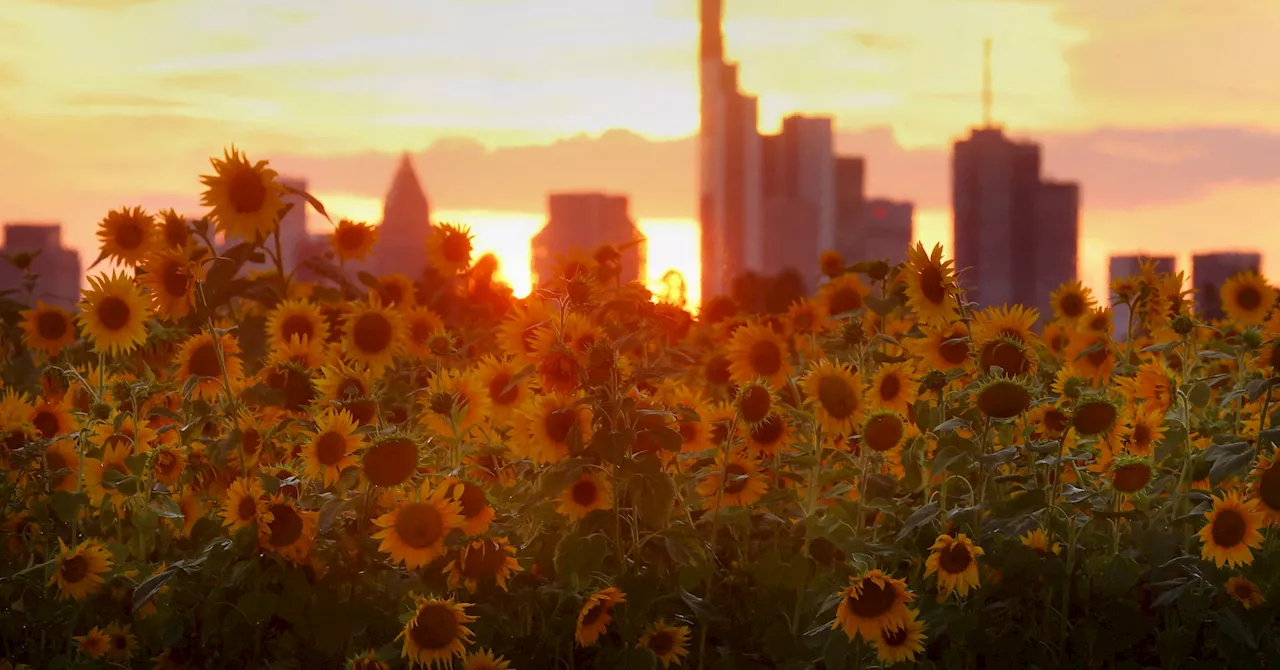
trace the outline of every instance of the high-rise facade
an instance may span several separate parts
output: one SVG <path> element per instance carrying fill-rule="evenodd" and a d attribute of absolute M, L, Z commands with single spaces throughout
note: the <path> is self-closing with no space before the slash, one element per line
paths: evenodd
<path fill-rule="evenodd" d="M 307 239 L 307 212 L 308 204 L 303 196 L 288 192 L 283 198 L 284 202 L 293 205 L 279 222 L 279 230 L 282 260 L 286 271 L 297 267 L 300 258 L 299 247 Z M 305 179 L 289 178 L 279 178 L 278 183 L 300 192 L 306 192 L 308 184 Z"/>
<path fill-rule="evenodd" d="M 1108 302 L 1112 309 L 1115 339 L 1124 339 L 1128 337 L 1129 306 L 1117 301 L 1115 295 L 1110 292 L 1110 285 L 1121 278 L 1141 275 L 1143 263 L 1153 264 L 1156 273 L 1163 273 L 1172 274 L 1176 272 L 1176 258 L 1171 256 L 1120 255 L 1110 257 L 1109 262 L 1108 291 Z"/>
<path fill-rule="evenodd" d="M 787 270 L 794 270 L 804 277 L 816 274 L 820 252 L 835 247 L 838 218 L 836 163 L 833 153 L 834 132 L 831 118 L 791 116 L 784 119 L 780 134 L 762 137 L 762 187 L 764 211 L 763 247 L 768 250 L 753 269 L 769 277 Z"/>
<path fill-rule="evenodd" d="M 1048 295 L 1056 286 L 1077 277 L 1079 190 L 1075 184 L 1043 181 L 1041 177 L 1041 152 L 1038 144 L 1012 141 L 997 127 L 974 128 L 969 138 L 955 142 L 952 161 L 955 261 L 967 298 L 988 307 L 1018 303 L 1039 308 L 1042 315 L 1047 315 Z"/>
<path fill-rule="evenodd" d="M 71 309 L 79 301 L 82 276 L 82 267 L 78 252 L 63 246 L 61 238 L 62 225 L 54 223 L 9 223 L 4 225 L 4 241 L 0 253 L 11 257 L 18 254 L 40 252 L 31 263 L 30 272 L 38 277 L 32 292 L 32 299 Z M 26 299 L 23 271 L 8 263 L 0 263 L 0 290 L 14 291 L 12 298 L 21 302 Z"/>
<path fill-rule="evenodd" d="M 758 132 L 758 100 L 739 91 L 737 65 L 726 62 L 721 24 L 723 15 L 722 0 L 700 0 L 700 124 L 699 215 L 702 233 L 701 244 L 702 300 L 729 294 L 734 279 L 749 270 L 761 271 L 766 255 L 763 235 L 764 213 L 761 186 L 761 139 Z"/>
<path fill-rule="evenodd" d="M 429 205 L 425 192 L 416 174 L 410 156 L 406 153 L 402 157 L 384 202 L 383 218 L 379 228 L 370 266 L 377 273 L 402 273 L 414 280 L 422 279 L 428 264 L 425 253 L 427 237 L 431 226 Z"/>
<path fill-rule="evenodd" d="M 1216 252 L 1194 255 L 1192 261 L 1192 276 L 1197 314 L 1204 319 L 1221 319 L 1224 315 L 1221 302 L 1221 290 L 1226 281 L 1236 274 L 1244 272 L 1261 272 L 1261 254 L 1254 252 Z"/>
<path fill-rule="evenodd" d="M 847 259 L 853 258 L 858 254 L 866 204 L 865 180 L 866 176 L 866 163 L 864 158 L 855 156 L 840 156 L 835 158 L 836 240 L 834 248 Z"/>
<path fill-rule="evenodd" d="M 641 233 L 629 213 L 629 205 L 627 196 L 599 193 L 557 193 L 548 196 L 548 222 L 531 240 L 533 283 L 536 288 L 555 279 L 558 261 L 569 257 L 576 252 L 591 256 L 604 244 L 619 247 L 638 241 L 621 250 L 621 271 L 619 279 L 623 283 L 640 280 L 645 276 L 646 246 Z"/>
<path fill-rule="evenodd" d="M 885 260 L 891 265 L 905 261 L 914 235 L 914 203 L 876 198 L 866 202 L 852 255 L 845 255 L 846 261 L 851 263 L 864 261 Z"/>

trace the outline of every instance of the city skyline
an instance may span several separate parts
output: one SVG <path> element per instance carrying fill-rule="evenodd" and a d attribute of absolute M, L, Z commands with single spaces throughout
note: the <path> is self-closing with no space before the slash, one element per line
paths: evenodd
<path fill-rule="evenodd" d="M 10 187 L 0 194 L 0 220 L 63 220 L 68 241 L 86 255 L 98 220 L 111 208 L 140 203 L 152 210 L 195 202 L 196 182 L 181 175 L 208 171 L 207 158 L 232 141 L 286 173 L 305 177 L 334 213 L 379 201 L 402 148 L 435 147 L 413 154 L 441 215 L 480 210 L 539 220 L 544 194 L 556 190 L 602 190 L 629 193 L 636 219 L 693 220 L 696 116 L 696 12 L 692 2 L 595 3 L 580 21 L 605 21 L 625 15 L 633 25 L 652 29 L 653 43 L 589 41 L 600 57 L 574 71 L 563 53 L 532 61 L 615 87 L 562 92 L 582 114 L 532 98 L 527 87 L 515 83 L 465 110 L 368 124 L 372 109 L 330 104 L 333 116 L 292 114 L 297 105 L 323 108 L 359 70 L 378 86 L 374 100 L 401 94 L 396 82 L 421 81 L 436 97 L 426 109 L 455 109 L 448 78 L 411 57 L 419 47 L 393 36 L 375 49 L 368 37 L 403 23 L 404 3 L 373 3 L 363 15 L 312 12 L 296 2 L 267 2 L 261 25 L 283 28 L 269 44 L 251 36 L 229 43 L 224 28 L 199 28 L 172 49 L 114 50 L 100 68 L 118 67 L 93 90 L 67 68 L 88 59 L 101 35 L 119 39 L 195 10 L 183 0 L 80 3 L 16 0 L 5 24 L 24 38 L 0 49 L 1 176 Z M 869 193 L 915 201 L 918 238 L 949 243 L 945 145 L 979 119 L 981 38 L 994 36 L 995 117 L 1013 132 L 1045 145 L 1047 172 L 1071 176 L 1083 185 L 1081 276 L 1095 290 L 1105 286 L 1106 258 L 1127 252 L 1174 253 L 1185 267 L 1192 252 L 1260 248 L 1266 271 L 1279 255 L 1265 234 L 1271 200 L 1280 189 L 1280 169 L 1269 158 L 1280 143 L 1279 105 L 1266 80 L 1251 76 L 1278 54 L 1245 54 L 1233 45 L 1192 62 L 1098 57 L 1102 53 L 1146 54 L 1161 40 L 1200 44 L 1249 33 L 1280 14 L 1270 2 L 1240 2 L 1231 13 L 1207 12 L 1190 4 L 1167 14 L 1155 38 L 1136 31 L 1149 8 L 1131 7 L 1123 17 L 1105 3 L 929 1 L 905 9 L 865 8 L 854 15 L 831 2 L 801 1 L 788 13 L 748 0 L 726 7 L 725 33 L 749 90 L 761 92 L 761 131 L 768 132 L 791 110 L 828 110 L 836 116 L 836 152 L 867 156 Z M 311 41 L 340 24 L 351 34 L 342 44 L 349 70 L 334 71 L 326 59 L 300 73 L 302 55 L 324 56 Z M 537 16 L 523 0 L 507 0 L 513 14 L 493 30 L 535 19 L 551 36 L 574 27 L 568 10 Z M 480 20 L 460 2 L 430 2 L 431 31 Z M 264 62 L 275 74 L 299 74 L 275 90 L 242 83 Z M 504 59 L 478 56 L 456 76 L 488 81 Z M 514 102 L 523 110 L 514 128 L 498 128 L 496 111 Z M 803 61 L 812 73 L 791 84 L 781 74 Z M 921 59 L 941 48 L 949 54 L 932 72 Z M 536 181 L 511 166 L 545 164 Z M 498 196 L 480 176 L 505 177 Z M 995 28 L 1017 17 L 1018 35 Z M 1225 94 L 1247 104 L 1214 105 Z M 1230 220 L 1207 233 L 1204 221 Z M 650 188 L 639 175 L 660 175 Z M 177 138 L 158 146 L 149 136 Z M 400 99 L 396 111 L 419 104 Z M 865 104 L 877 96 L 893 104 Z M 929 98 L 930 87 L 949 91 Z"/>

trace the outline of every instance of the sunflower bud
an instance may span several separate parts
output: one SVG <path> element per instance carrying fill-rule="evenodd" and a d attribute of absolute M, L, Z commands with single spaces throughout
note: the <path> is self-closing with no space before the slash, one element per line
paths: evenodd
<path fill-rule="evenodd" d="M 861 320 L 856 318 L 852 318 L 845 322 L 841 328 L 841 340 L 847 347 L 852 348 L 860 345 L 864 343 L 866 339 Z"/>
<path fill-rule="evenodd" d="M 925 390 L 939 393 L 947 386 L 947 378 L 946 374 L 939 370 L 933 369 L 926 374 L 922 380 L 922 386 Z"/>
<path fill-rule="evenodd" d="M 876 260 L 869 263 L 866 272 L 869 279 L 877 282 L 882 281 L 888 277 L 891 268 L 887 262 L 883 260 Z"/>
<path fill-rule="evenodd" d="M 1242 333 L 1242 340 L 1247 347 L 1251 350 L 1256 350 L 1262 345 L 1263 339 L 1260 330 L 1256 328 L 1249 328 Z"/>
<path fill-rule="evenodd" d="M 102 402 L 93 402 L 89 408 L 89 415 L 91 420 L 105 420 L 109 418 L 111 413 L 112 408 L 109 404 Z"/>
<path fill-rule="evenodd" d="M 1180 335 L 1187 335 L 1191 333 L 1195 326 L 1194 322 L 1191 317 L 1185 314 L 1179 314 L 1171 321 L 1171 326 L 1174 331 Z"/>

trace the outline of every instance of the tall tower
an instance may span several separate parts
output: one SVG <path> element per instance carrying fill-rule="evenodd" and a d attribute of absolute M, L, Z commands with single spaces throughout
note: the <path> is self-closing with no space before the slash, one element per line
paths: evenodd
<path fill-rule="evenodd" d="M 724 42 L 721 27 L 723 12 L 722 0 L 700 0 L 700 100 L 699 213 L 701 232 L 702 297 L 704 301 L 730 292 L 733 280 L 749 270 L 759 271 L 763 264 L 763 211 L 761 185 L 761 141 L 757 128 L 757 98 L 743 94 L 738 88 L 738 66 L 724 61 Z"/>
<path fill-rule="evenodd" d="M 383 219 L 378 229 L 378 237 L 373 255 L 374 264 L 373 269 L 378 273 L 402 273 L 415 281 L 421 279 L 427 266 L 425 258 L 426 241 L 430 228 L 429 206 L 426 195 L 413 167 L 409 154 L 405 153 L 402 157 L 384 202 Z"/>

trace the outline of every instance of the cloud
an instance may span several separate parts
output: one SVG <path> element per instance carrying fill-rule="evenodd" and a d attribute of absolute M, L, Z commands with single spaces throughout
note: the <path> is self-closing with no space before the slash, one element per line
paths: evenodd
<path fill-rule="evenodd" d="M 81 9 L 108 10 L 122 9 L 159 2 L 164 0 L 26 0 L 34 4 L 40 4 Z"/>

